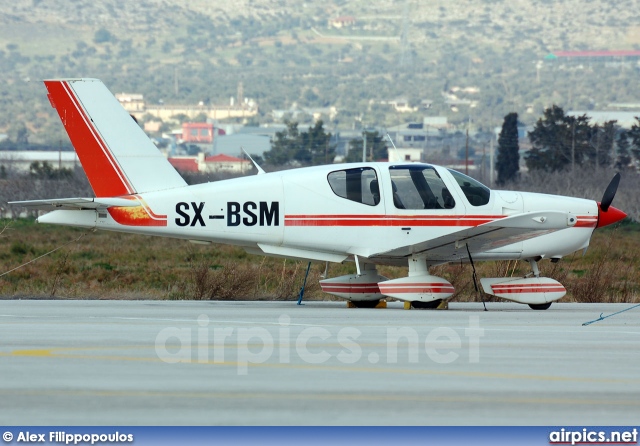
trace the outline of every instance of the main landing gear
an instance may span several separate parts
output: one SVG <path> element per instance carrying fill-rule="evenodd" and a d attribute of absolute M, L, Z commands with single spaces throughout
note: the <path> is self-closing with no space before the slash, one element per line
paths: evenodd
<path fill-rule="evenodd" d="M 426 259 L 413 258 L 409 259 L 409 276 L 392 280 L 378 274 L 375 265 L 366 263 L 361 264 L 356 256 L 356 263 L 358 274 L 339 277 L 320 281 L 322 291 L 350 300 L 353 306 L 360 308 L 374 308 L 384 296 L 393 297 L 406 302 L 410 302 L 414 308 L 437 308 L 443 300 L 452 296 L 455 290 L 447 280 L 429 274 Z"/>
<path fill-rule="evenodd" d="M 384 296 L 378 287 L 378 283 L 387 280 L 387 278 L 378 274 L 374 264 L 357 264 L 358 273 L 354 275 L 347 275 L 334 278 L 321 280 L 320 283 L 322 290 L 327 293 L 349 300 L 354 307 L 361 308 L 375 308 Z"/>
<path fill-rule="evenodd" d="M 548 303 L 540 304 L 529 304 L 529 307 L 534 310 L 546 310 L 551 307 L 552 302 L 546 302 Z"/>
<path fill-rule="evenodd" d="M 352 305 L 357 308 L 376 308 L 376 307 L 380 302 L 380 300 L 365 300 L 363 301 L 350 301 L 351 305 Z"/>
<path fill-rule="evenodd" d="M 352 306 L 359 308 L 375 308 L 386 295 L 409 303 L 416 309 L 431 309 L 438 308 L 442 302 L 454 294 L 454 287 L 445 279 L 429 274 L 427 260 L 414 257 L 409 259 L 409 277 L 390 280 L 378 274 L 374 264 L 360 263 L 356 256 L 357 274 L 322 280 L 320 283 L 323 291 L 349 300 Z M 484 292 L 511 301 L 526 304 L 533 310 L 545 310 L 550 308 L 552 302 L 562 298 L 566 293 L 564 286 L 554 279 L 540 276 L 537 260 L 529 259 L 532 272 L 524 277 L 480 278 Z"/>
<path fill-rule="evenodd" d="M 435 309 L 444 301 L 441 299 L 437 299 L 437 300 L 425 302 L 421 301 L 413 301 L 411 302 L 411 306 L 417 309 Z"/>

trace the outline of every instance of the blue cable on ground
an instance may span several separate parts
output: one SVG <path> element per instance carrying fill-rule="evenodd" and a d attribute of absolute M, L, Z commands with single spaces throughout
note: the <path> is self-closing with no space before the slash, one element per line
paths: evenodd
<path fill-rule="evenodd" d="M 594 320 L 583 323 L 582 326 L 586 326 L 605 319 L 616 315 L 630 310 L 635 308 L 640 307 L 640 304 L 638 304 L 628 308 L 611 314 L 606 316 L 601 316 L 604 314 L 602 313 L 601 313 L 599 318 Z"/>

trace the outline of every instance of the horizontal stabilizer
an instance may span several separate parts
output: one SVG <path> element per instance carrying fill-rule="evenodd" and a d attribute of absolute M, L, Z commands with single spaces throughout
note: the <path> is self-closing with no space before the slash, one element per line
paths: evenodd
<path fill-rule="evenodd" d="M 37 200 L 9 202 L 8 204 L 24 207 L 28 209 L 39 210 L 76 210 L 105 209 L 111 207 L 132 207 L 141 206 L 138 201 L 120 198 L 66 198 L 64 199 L 53 199 Z"/>
<path fill-rule="evenodd" d="M 95 210 L 78 210 L 77 208 L 73 210 L 56 210 L 47 213 L 42 216 L 38 217 L 37 222 L 40 223 L 61 225 L 66 226 L 90 228 L 95 228 L 98 214 Z"/>

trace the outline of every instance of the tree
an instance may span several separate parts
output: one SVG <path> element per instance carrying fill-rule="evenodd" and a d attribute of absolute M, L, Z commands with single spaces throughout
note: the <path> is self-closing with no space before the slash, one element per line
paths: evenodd
<path fill-rule="evenodd" d="M 24 144 L 24 145 L 28 144 L 28 130 L 25 124 L 24 123 L 20 123 L 16 128 L 15 135 L 15 142 L 19 144 Z"/>
<path fill-rule="evenodd" d="M 636 162 L 640 162 L 640 116 L 635 118 L 637 123 L 634 123 L 628 133 L 628 135 L 631 139 L 631 152 L 636 161 Z"/>
<path fill-rule="evenodd" d="M 199 123 L 206 123 L 208 118 L 208 117 L 204 112 L 200 112 L 200 113 L 190 120 L 190 122 Z"/>
<path fill-rule="evenodd" d="M 498 144 L 496 165 L 498 177 L 497 178 L 497 184 L 502 185 L 506 183 L 517 179 L 519 171 L 519 153 L 518 130 L 518 114 L 514 112 L 505 115 L 502 129 L 498 138 Z"/>
<path fill-rule="evenodd" d="M 104 28 L 100 28 L 95 32 L 93 40 L 95 44 L 110 42 L 113 40 L 115 40 L 113 35 L 106 29 Z"/>
<path fill-rule="evenodd" d="M 313 127 L 309 127 L 308 131 L 300 134 L 302 145 L 302 149 L 310 154 L 310 162 L 312 165 L 327 164 L 333 162 L 335 155 L 335 145 L 331 145 L 331 133 L 325 132 L 322 120 L 318 120 Z M 302 157 L 307 158 L 306 152 Z M 295 158 L 301 161 L 302 159 Z"/>
<path fill-rule="evenodd" d="M 591 147 L 592 128 L 589 123 L 589 118 L 585 115 L 576 117 L 572 116 L 565 116 L 563 109 L 558 106 L 554 105 L 550 108 L 545 109 L 543 118 L 538 119 L 533 129 L 528 134 L 532 147 L 525 155 L 526 166 L 531 170 L 540 170 L 559 171 L 564 169 L 568 166 L 582 165 Z"/>
<path fill-rule="evenodd" d="M 179 122 L 182 124 L 186 122 L 190 122 L 190 117 L 183 113 L 179 113 L 174 115 L 173 116 L 172 114 L 171 119 Z"/>
<path fill-rule="evenodd" d="M 30 164 L 29 172 L 30 176 L 36 179 L 43 180 L 48 180 L 69 179 L 73 178 L 73 170 L 66 168 L 55 169 L 50 163 L 46 162 L 39 162 L 37 161 Z"/>
<path fill-rule="evenodd" d="M 271 143 L 271 150 L 265 152 L 264 154 L 266 162 L 273 165 L 283 165 L 291 162 L 294 158 L 294 151 L 299 142 L 298 122 L 285 121 L 287 128 L 281 132 L 276 132 L 275 137 Z"/>
<path fill-rule="evenodd" d="M 384 137 L 376 131 L 370 132 L 365 130 L 364 134 L 367 142 L 366 148 L 367 148 L 366 160 L 373 161 L 383 159 L 387 159 L 388 155 L 388 148 Z M 344 160 L 347 162 L 358 162 L 362 161 L 363 139 L 357 138 L 349 141 L 349 148 L 348 153 Z M 373 153 L 373 158 L 371 159 L 370 153 Z"/>
<path fill-rule="evenodd" d="M 612 164 L 612 155 L 615 139 L 615 125 L 616 121 L 608 121 L 601 125 L 595 124 L 591 129 L 590 147 L 586 154 L 586 161 L 593 166 L 597 167 L 608 166 Z"/>
<path fill-rule="evenodd" d="M 187 155 L 192 156 L 197 156 L 200 152 L 201 154 L 202 150 L 198 145 L 194 144 L 188 144 L 187 146 L 186 144 L 186 149 Z"/>
<path fill-rule="evenodd" d="M 622 170 L 628 168 L 631 162 L 631 158 L 629 150 L 630 146 L 628 132 L 624 130 L 621 130 L 616 141 L 617 149 L 617 155 L 615 165 L 616 169 Z"/>
<path fill-rule="evenodd" d="M 272 148 L 264 154 L 266 161 L 270 164 L 275 165 L 298 164 L 311 165 L 324 164 L 332 162 L 335 155 L 335 145 L 331 144 L 331 133 L 325 132 L 323 125 L 323 120 L 318 120 L 313 127 L 309 127 L 307 131 L 303 132 L 299 131 L 297 122 L 286 121 L 287 128 L 281 132 L 277 132 L 272 142 Z"/>

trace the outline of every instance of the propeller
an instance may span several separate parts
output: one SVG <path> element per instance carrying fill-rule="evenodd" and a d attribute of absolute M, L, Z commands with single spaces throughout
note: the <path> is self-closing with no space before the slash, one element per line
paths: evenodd
<path fill-rule="evenodd" d="M 620 180 L 620 173 L 617 173 L 612 179 L 605 191 L 601 201 L 598 205 L 598 222 L 596 227 L 603 227 L 617 222 L 625 218 L 627 214 L 611 205 L 617 191 Z"/>
<path fill-rule="evenodd" d="M 600 207 L 603 212 L 607 212 L 615 196 L 621 178 L 620 173 L 616 173 L 607 187 L 603 195 L 601 202 Z"/>

